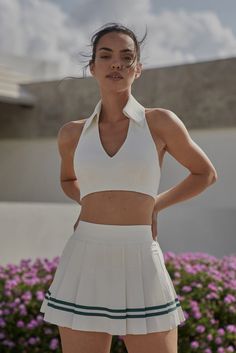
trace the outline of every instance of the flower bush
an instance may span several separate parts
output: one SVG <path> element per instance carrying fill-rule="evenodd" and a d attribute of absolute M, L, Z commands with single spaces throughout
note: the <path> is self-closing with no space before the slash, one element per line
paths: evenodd
<path fill-rule="evenodd" d="M 190 253 L 176 254 L 167 251 L 164 256 L 167 269 L 173 282 L 187 320 L 178 328 L 178 351 L 186 353 L 223 353 L 236 352 L 236 255 L 226 256 L 221 259 L 202 253 Z M 0 353 L 46 353 L 53 352 L 58 353 L 62 351 L 58 327 L 43 321 L 43 314 L 39 310 L 45 294 L 52 280 L 58 264 L 59 256 L 51 260 L 37 258 L 34 262 L 30 259 L 21 261 L 19 265 L 9 264 L 5 266 L 0 266 Z M 113 336 L 111 353 L 128 353 L 121 336 Z"/>
<path fill-rule="evenodd" d="M 171 277 L 186 317 L 187 319 L 179 329 L 179 352 L 216 353 L 221 353 L 236 352 L 236 255 L 226 256 L 220 259 L 205 253 L 186 253 L 177 255 L 172 252 L 167 252 L 164 256 L 167 269 Z"/>

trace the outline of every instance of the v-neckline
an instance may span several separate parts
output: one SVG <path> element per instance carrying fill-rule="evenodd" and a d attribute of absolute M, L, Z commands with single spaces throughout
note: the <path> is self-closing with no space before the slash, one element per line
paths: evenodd
<path fill-rule="evenodd" d="M 128 118 L 128 128 L 127 133 L 125 139 L 123 143 L 120 147 L 118 151 L 112 156 L 109 155 L 106 151 L 102 144 L 100 136 L 99 127 L 99 118 L 97 115 L 96 124 L 96 128 L 97 134 L 99 145 L 101 149 L 107 158 L 111 160 L 116 158 L 121 152 L 124 148 L 129 136 L 131 123 L 131 118 Z"/>

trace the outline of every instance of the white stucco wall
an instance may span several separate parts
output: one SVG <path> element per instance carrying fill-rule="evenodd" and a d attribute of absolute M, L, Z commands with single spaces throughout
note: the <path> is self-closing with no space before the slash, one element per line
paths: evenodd
<path fill-rule="evenodd" d="M 0 159 L 1 163 L 0 180 L 0 193 L 1 197 L 0 210 L 0 264 L 12 262 L 19 262 L 21 258 L 50 257 L 60 255 L 66 241 L 73 231 L 73 226 L 81 207 L 66 196 L 60 187 L 59 177 L 60 173 L 60 160 L 55 139 L 41 139 L 37 140 L 0 140 Z M 236 254 L 236 190 L 235 186 L 236 174 L 235 154 L 236 148 L 236 128 L 228 129 L 204 130 L 193 130 L 189 131 L 193 139 L 207 154 L 216 168 L 219 178 L 217 182 L 196 197 L 163 210 L 158 217 L 159 242 L 164 252 L 170 250 L 178 253 L 188 251 L 203 251 L 219 257 L 231 254 Z M 188 170 L 175 161 L 170 155 L 166 154 L 163 165 L 160 188 L 160 192 L 178 183 L 188 174 Z"/>

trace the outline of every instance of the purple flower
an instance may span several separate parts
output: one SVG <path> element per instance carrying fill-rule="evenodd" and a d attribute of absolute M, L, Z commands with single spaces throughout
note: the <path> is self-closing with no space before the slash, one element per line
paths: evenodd
<path fill-rule="evenodd" d="M 182 289 L 183 292 L 191 292 L 192 291 L 192 287 L 188 286 L 184 286 Z"/>
<path fill-rule="evenodd" d="M 218 347 L 217 352 L 218 353 L 225 353 L 225 351 L 223 347 Z"/>
<path fill-rule="evenodd" d="M 230 304 L 236 301 L 235 295 L 234 297 L 232 294 L 229 294 L 225 296 L 224 301 L 225 303 Z"/>
<path fill-rule="evenodd" d="M 36 320 L 32 320 L 27 324 L 27 328 L 32 329 L 33 329 L 38 326 L 38 322 Z"/>
<path fill-rule="evenodd" d="M 229 309 L 230 312 L 235 313 L 236 313 L 236 309 L 235 306 L 230 306 Z"/>
<path fill-rule="evenodd" d="M 50 346 L 49 344 L 50 349 L 55 350 L 58 348 L 58 343 L 59 343 L 57 338 L 53 338 L 50 342 Z"/>
<path fill-rule="evenodd" d="M 207 336 L 207 340 L 210 341 L 212 341 L 213 337 L 212 334 L 208 334 Z"/>
<path fill-rule="evenodd" d="M 195 312 L 193 315 L 194 318 L 199 319 L 202 317 L 201 313 L 199 312 Z"/>
<path fill-rule="evenodd" d="M 31 337 L 28 341 L 28 342 L 30 345 L 34 345 L 37 344 L 37 341 L 35 337 Z"/>
<path fill-rule="evenodd" d="M 216 337 L 215 342 L 217 344 L 221 344 L 222 342 L 222 338 L 220 337 Z"/>
<path fill-rule="evenodd" d="M 16 325 L 17 327 L 21 328 L 25 326 L 24 322 L 21 320 L 19 320 Z"/>
<path fill-rule="evenodd" d="M 4 309 L 3 312 L 4 315 L 9 315 L 10 314 L 10 310 L 8 309 Z"/>
<path fill-rule="evenodd" d="M 50 328 L 45 328 L 45 330 L 44 331 L 46 335 L 48 335 L 52 334 L 52 329 Z"/>
<path fill-rule="evenodd" d="M 6 325 L 6 323 L 4 319 L 0 318 L 0 327 L 5 327 Z"/>
<path fill-rule="evenodd" d="M 15 347 L 15 343 L 11 341 L 6 339 L 7 340 L 5 340 L 1 343 L 5 346 L 11 347 Z"/>
<path fill-rule="evenodd" d="M 227 325 L 226 328 L 227 331 L 231 333 L 236 333 L 236 326 L 232 325 Z"/>
<path fill-rule="evenodd" d="M 196 341 L 191 342 L 191 346 L 190 344 L 191 348 L 195 348 L 194 349 L 199 347 L 199 343 Z"/>
<path fill-rule="evenodd" d="M 37 291 L 36 294 L 36 296 L 37 300 L 42 301 L 43 300 L 45 296 L 44 292 L 40 290 L 41 291 Z"/>
<path fill-rule="evenodd" d="M 21 309 L 19 312 L 21 316 L 27 316 L 27 310 L 25 309 Z"/>
<path fill-rule="evenodd" d="M 25 292 L 22 296 L 22 299 L 27 302 L 31 300 L 32 299 L 32 295 L 30 291 Z"/>
<path fill-rule="evenodd" d="M 189 313 L 184 310 L 183 309 L 184 316 L 186 319 L 186 320 L 190 317 Z"/>
<path fill-rule="evenodd" d="M 5 289 L 11 290 L 12 289 L 17 286 L 18 282 L 14 279 L 15 280 L 8 280 L 5 285 Z"/>
<path fill-rule="evenodd" d="M 10 297 L 11 295 L 11 291 L 9 290 L 5 290 L 4 293 L 5 296 Z"/>
<path fill-rule="evenodd" d="M 225 334 L 225 330 L 223 328 L 219 328 L 217 331 L 220 336 L 223 336 Z"/>
<path fill-rule="evenodd" d="M 217 285 L 216 287 L 215 283 L 209 283 L 208 286 L 208 288 L 212 290 L 213 291 L 217 292 Z"/>
<path fill-rule="evenodd" d="M 190 300 L 191 306 L 194 307 L 198 307 L 199 306 L 198 302 L 194 300 Z"/>
<path fill-rule="evenodd" d="M 206 332 L 205 331 L 205 326 L 201 325 L 199 325 L 196 327 L 196 331 L 200 333 Z"/>
<path fill-rule="evenodd" d="M 219 295 L 215 294 L 217 293 L 212 292 L 208 294 L 207 294 L 206 298 L 209 299 L 219 299 Z"/>
<path fill-rule="evenodd" d="M 25 310 L 26 308 L 24 304 L 20 304 L 19 307 L 20 310 Z"/>
<path fill-rule="evenodd" d="M 212 353 L 212 350 L 210 348 L 206 348 L 204 351 L 204 353 Z"/>
<path fill-rule="evenodd" d="M 38 323 L 39 322 L 40 323 L 44 321 L 43 319 L 43 315 L 37 315 L 36 319 Z"/>

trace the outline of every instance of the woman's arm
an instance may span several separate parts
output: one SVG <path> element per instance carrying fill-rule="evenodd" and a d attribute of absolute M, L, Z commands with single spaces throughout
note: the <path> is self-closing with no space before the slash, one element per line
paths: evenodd
<path fill-rule="evenodd" d="M 60 129 L 57 137 L 58 147 L 61 158 L 60 180 L 61 186 L 65 194 L 72 199 L 76 201 L 81 205 L 80 200 L 80 192 L 79 185 L 74 169 L 73 159 L 74 157 L 74 153 L 80 134 L 80 128 L 81 124 L 72 121 L 63 125 Z"/>
<path fill-rule="evenodd" d="M 158 127 L 160 135 L 166 145 L 165 148 L 180 164 L 189 169 L 190 173 L 183 181 L 166 191 L 161 193 L 157 196 L 154 208 L 154 212 L 158 212 L 163 209 L 179 202 L 184 201 L 197 195 L 209 186 L 213 184 L 218 178 L 216 170 L 207 156 L 203 151 L 191 138 L 183 122 L 178 118 L 176 114 L 169 110 L 163 109 L 158 109 Z"/>

